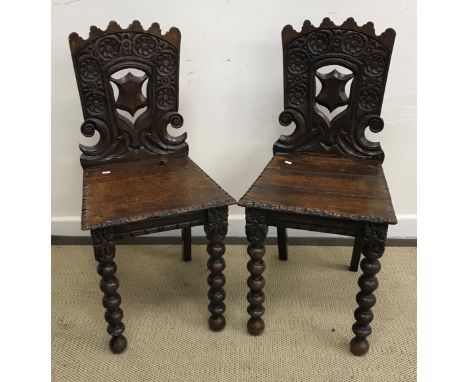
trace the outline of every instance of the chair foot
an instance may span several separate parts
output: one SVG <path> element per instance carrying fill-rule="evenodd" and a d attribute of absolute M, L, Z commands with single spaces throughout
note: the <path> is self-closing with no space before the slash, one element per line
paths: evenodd
<path fill-rule="evenodd" d="M 217 315 L 213 314 L 209 319 L 209 326 L 210 330 L 215 331 L 220 331 L 225 328 L 226 322 L 225 317 L 222 315 Z"/>
<path fill-rule="evenodd" d="M 363 246 L 363 238 L 361 235 L 357 235 L 355 238 L 352 257 L 349 269 L 350 269 L 350 271 L 356 272 L 358 271 L 359 263 L 361 257 Z"/>
<path fill-rule="evenodd" d="M 264 313 L 265 309 L 262 304 L 266 298 L 262 290 L 265 284 L 265 280 L 262 274 L 265 269 L 265 264 L 262 258 L 266 251 L 264 244 L 268 230 L 268 226 L 266 223 L 266 217 L 258 210 L 246 208 L 246 230 L 247 238 L 250 244 L 247 249 L 250 259 L 248 262 L 247 267 L 250 273 L 247 283 L 250 289 L 247 298 L 249 305 L 247 309 L 248 313 L 251 317 L 247 324 L 248 332 L 252 335 L 258 335 L 263 332 L 265 325 L 261 317 Z"/>
<path fill-rule="evenodd" d="M 122 334 L 126 328 L 122 320 L 123 316 L 123 312 L 120 307 L 121 301 L 121 297 L 117 292 L 119 285 L 119 281 L 115 275 L 118 266 L 114 263 L 115 254 L 114 235 L 112 227 L 93 230 L 91 232 L 93 243 L 95 258 L 98 263 L 97 271 L 102 278 L 100 284 L 100 288 L 104 295 L 102 301 L 103 306 L 106 308 L 105 319 L 108 324 L 107 331 L 112 336 L 109 345 L 113 353 L 120 353 L 124 351 L 127 345 L 127 340 Z"/>
<path fill-rule="evenodd" d="M 376 298 L 373 292 L 378 288 L 378 280 L 375 275 L 380 271 L 381 266 L 379 259 L 384 253 L 387 230 L 388 226 L 385 224 L 366 224 L 364 231 L 364 238 L 363 253 L 364 257 L 361 261 L 361 267 L 363 274 L 359 277 L 358 282 L 360 289 L 356 296 L 356 300 L 359 306 L 354 313 L 356 321 L 352 327 L 355 337 L 351 340 L 350 347 L 351 352 L 358 356 L 364 355 L 369 350 L 369 344 L 367 338 L 372 332 L 370 324 L 373 320 L 374 316 L 371 308 L 376 304 Z"/>
<path fill-rule="evenodd" d="M 365 339 L 364 339 L 356 337 L 351 340 L 350 345 L 350 349 L 353 354 L 357 356 L 361 356 L 368 352 L 369 346 L 369 342 Z"/>
<path fill-rule="evenodd" d="M 110 348 L 113 353 L 118 354 L 123 352 L 127 347 L 127 340 L 125 336 L 121 335 L 117 336 L 112 337 L 109 343 Z"/>
<path fill-rule="evenodd" d="M 210 273 L 207 280 L 210 287 L 208 297 L 210 301 L 208 309 L 211 314 L 208 322 L 209 328 L 213 331 L 220 331 L 225 327 L 226 321 L 224 316 L 225 308 L 224 300 L 226 296 L 223 287 L 226 281 L 224 274 L 222 272 L 225 268 L 225 262 L 223 258 L 225 251 L 225 246 L 223 242 L 227 233 L 228 221 L 228 208 L 226 207 L 207 209 L 204 228 L 208 240 L 207 251 L 210 257 L 207 264 Z"/>
<path fill-rule="evenodd" d="M 279 260 L 286 261 L 287 261 L 288 257 L 287 238 L 287 232 L 286 228 L 282 227 L 277 227 L 277 239 L 279 256 Z"/>
<path fill-rule="evenodd" d="M 191 228 L 190 226 L 188 227 L 184 227 L 182 230 L 183 250 L 183 255 L 182 257 L 184 262 L 191 261 Z"/>
<path fill-rule="evenodd" d="M 250 335 L 256 336 L 261 335 L 264 330 L 265 326 L 264 322 L 262 318 L 256 318 L 252 317 L 248 320 L 247 327 L 248 331 Z"/>

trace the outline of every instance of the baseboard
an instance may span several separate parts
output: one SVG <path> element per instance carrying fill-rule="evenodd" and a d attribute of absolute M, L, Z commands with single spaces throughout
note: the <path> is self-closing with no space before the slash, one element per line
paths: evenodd
<path fill-rule="evenodd" d="M 81 218 L 78 216 L 64 216 L 62 217 L 52 217 L 52 225 L 51 229 L 53 240 L 56 244 L 65 243 L 74 243 L 79 244 L 79 242 L 88 243 L 89 231 L 81 231 L 80 226 Z M 399 224 L 393 226 L 389 226 L 388 237 L 388 243 L 390 246 L 393 240 L 396 244 L 401 241 L 409 243 L 413 242 L 416 243 L 417 233 L 417 215 L 413 214 L 402 214 L 397 216 Z M 308 244 L 328 242 L 331 243 L 337 242 L 347 246 L 347 242 L 351 243 L 351 239 L 345 237 L 323 233 L 289 229 L 288 234 L 292 245 L 297 242 L 304 243 L 304 239 Z M 239 243 L 244 243 L 245 233 L 245 216 L 242 214 L 234 214 L 229 216 L 229 221 L 228 242 L 232 241 L 232 244 Z M 172 243 L 179 242 L 180 234 L 180 230 L 175 230 L 149 235 L 144 238 L 135 238 L 130 242 L 137 243 L 133 240 L 138 239 L 138 243 L 164 243 L 162 242 Z M 204 243 L 204 233 L 202 227 L 193 227 L 192 234 L 195 244 L 198 240 Z M 276 229 L 270 228 L 268 235 L 270 239 L 276 237 Z M 158 238 L 154 241 L 152 238 Z"/>
<path fill-rule="evenodd" d="M 338 236 L 329 238 L 321 237 L 292 237 L 288 238 L 288 245 L 296 246 L 296 245 L 319 246 L 352 246 L 354 242 L 353 238 Z M 182 243 L 181 236 L 177 237 L 150 237 L 149 235 L 119 240 L 117 243 L 127 245 L 159 245 L 170 244 L 177 245 Z M 51 245 L 92 245 L 90 236 L 51 236 Z M 401 239 L 389 238 L 386 242 L 386 246 L 401 247 L 417 247 L 417 239 Z M 226 245 L 247 245 L 248 243 L 245 237 L 227 237 L 225 241 Z M 199 236 L 192 238 L 192 244 L 199 245 L 207 245 L 206 238 Z M 266 241 L 266 245 L 277 245 L 276 238 L 270 236 Z"/>

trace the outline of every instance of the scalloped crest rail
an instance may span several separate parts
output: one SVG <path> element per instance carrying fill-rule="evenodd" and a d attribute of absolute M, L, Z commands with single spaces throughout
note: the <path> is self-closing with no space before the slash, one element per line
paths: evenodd
<path fill-rule="evenodd" d="M 274 156 L 238 204 L 246 208 L 246 233 L 249 244 L 247 251 L 250 257 L 247 265 L 250 275 L 247 281 L 250 290 L 247 296 L 249 320 L 246 327 L 251 335 L 260 335 L 266 326 L 262 318 L 265 312 L 264 299 L 265 242 L 269 226 L 277 226 L 279 260 L 287 260 L 287 227 L 356 237 L 349 270 L 357 271 L 362 253 L 364 257 L 360 263 L 363 272 L 358 281 L 360 291 L 355 298 L 359 306 L 354 313 L 356 321 L 352 328 L 355 335 L 350 344 L 351 351 L 356 355 L 364 355 L 370 346 L 366 338 L 371 334 L 372 308 L 376 300 L 373 293 L 379 284 L 375 275 L 380 269 L 379 259 L 384 251 L 388 224 L 397 224 L 382 166 L 384 154 L 380 144 L 367 139 L 364 132 L 368 127 L 374 133 L 382 131 L 383 123 L 380 114 L 395 35 L 395 30 L 388 29 L 378 37 L 371 22 L 359 27 L 351 17 L 341 25 L 336 25 L 327 17 L 315 28 L 309 21 L 305 21 L 301 31 L 296 31 L 288 24 L 282 31 L 284 81 L 284 109 L 279 118 L 281 125 L 297 124 L 294 132 L 289 136 L 282 135 L 273 146 Z M 351 74 L 342 72 L 335 67 L 347 69 Z M 323 111 L 324 107 L 331 113 L 329 118 Z M 346 90 L 347 82 L 351 84 L 348 96 Z M 317 82 L 321 84 L 320 92 L 316 87 Z"/>
<path fill-rule="evenodd" d="M 87 137 L 93 136 L 97 131 L 100 135 L 98 143 L 90 147 L 80 145 L 83 176 L 82 229 L 91 231 L 99 274 L 101 278 L 100 288 L 104 294 L 102 303 L 106 310 L 107 331 L 112 337 L 108 345 L 114 353 L 120 353 L 127 348 L 127 340 L 124 335 L 123 312 L 120 307 L 121 297 L 118 292 L 119 282 L 116 275 L 115 240 L 124 238 L 181 228 L 183 241 L 182 260 L 191 260 L 191 226 L 204 226 L 208 241 L 209 297 L 209 328 L 214 331 L 222 330 L 225 325 L 224 261 L 222 257 L 225 251 L 224 240 L 227 232 L 228 206 L 236 201 L 223 190 L 189 158 L 185 133 L 175 138 L 167 132 L 168 123 L 177 129 L 184 122 L 178 111 L 178 91 L 180 31 L 173 27 L 163 35 L 157 23 L 145 30 L 137 20 L 127 28 L 122 28 L 113 20 L 105 31 L 92 26 L 88 38 L 84 39 L 72 32 L 69 39 L 84 119 L 80 131 Z M 136 118 L 131 122 L 122 112 L 128 113 Z M 112 83 L 119 93 L 116 100 Z M 146 96 L 142 88 L 147 83 Z"/>

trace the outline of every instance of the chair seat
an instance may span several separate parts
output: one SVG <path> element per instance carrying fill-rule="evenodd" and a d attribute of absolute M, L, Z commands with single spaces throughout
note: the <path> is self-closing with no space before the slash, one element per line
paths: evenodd
<path fill-rule="evenodd" d="M 397 223 L 390 196 L 382 167 L 378 161 L 357 159 L 346 157 L 305 153 L 294 153 L 292 154 L 276 154 L 252 186 L 238 203 L 240 206 L 312 215 L 322 217 L 336 218 L 348 220 L 393 224 Z"/>
<path fill-rule="evenodd" d="M 83 181 L 83 190 L 82 229 L 86 230 L 127 223 L 135 222 L 152 218 L 164 217 L 234 204 L 235 200 L 229 195 L 199 167 L 189 158 L 182 156 L 167 156 L 167 162 L 163 163 L 161 159 L 109 164 L 85 169 Z"/>

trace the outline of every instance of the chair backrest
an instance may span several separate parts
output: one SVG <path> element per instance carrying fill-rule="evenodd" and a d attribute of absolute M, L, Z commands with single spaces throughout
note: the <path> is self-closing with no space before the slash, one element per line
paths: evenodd
<path fill-rule="evenodd" d="M 169 122 L 175 128 L 182 127 L 183 119 L 178 112 L 178 92 L 180 31 L 174 27 L 163 35 L 158 24 L 154 23 L 148 30 L 143 29 L 139 22 L 135 21 L 126 29 L 122 28 L 113 20 L 104 31 L 92 26 L 87 40 L 73 33 L 69 36 L 69 40 L 84 118 L 80 131 L 87 137 L 91 137 L 98 131 L 100 140 L 93 146 L 80 145 L 82 166 L 87 167 L 117 161 L 132 161 L 171 154 L 180 155 L 188 155 L 188 147 L 185 134 L 175 137 L 170 135 L 167 130 Z"/>
<path fill-rule="evenodd" d="M 294 132 L 289 136 L 282 135 L 273 147 L 274 152 L 303 152 L 326 153 L 374 159 L 384 162 L 384 154 L 379 143 L 368 140 L 364 134 L 367 127 L 373 132 L 381 132 L 384 124 L 380 114 L 395 35 L 394 29 L 388 29 L 378 37 L 375 33 L 374 26 L 371 22 L 359 27 L 352 18 L 346 20 L 342 25 L 336 26 L 329 18 L 325 18 L 319 27 L 313 27 L 309 21 L 305 21 L 300 32 L 296 32 L 291 25 L 285 26 L 282 32 L 284 79 L 284 110 L 279 116 L 280 123 L 285 126 L 294 121 L 296 125 Z"/>

